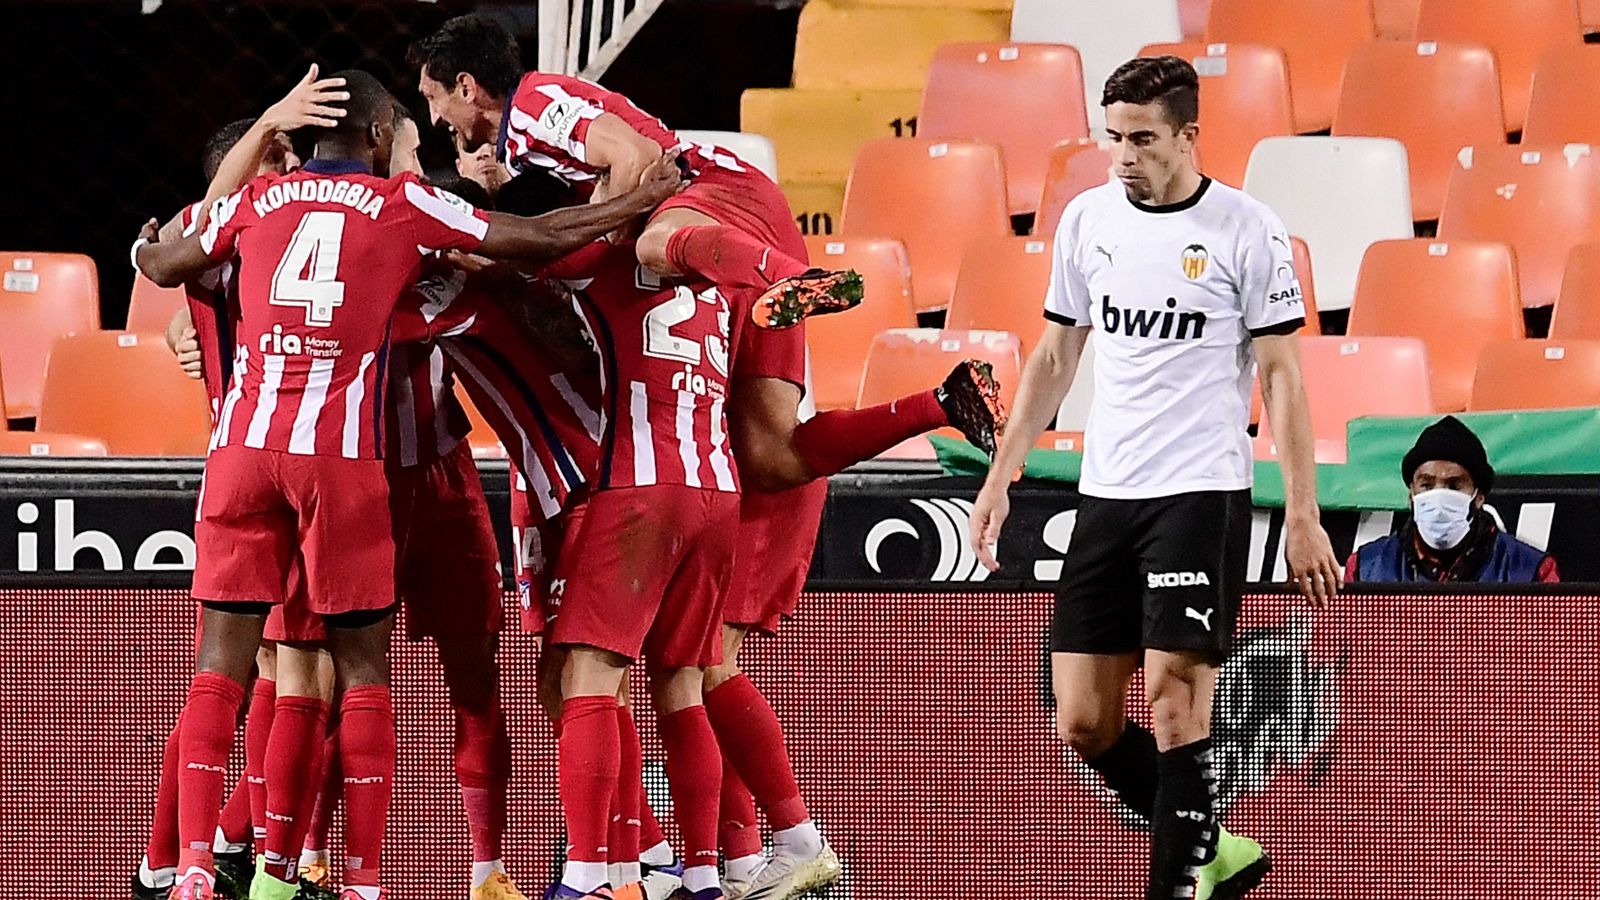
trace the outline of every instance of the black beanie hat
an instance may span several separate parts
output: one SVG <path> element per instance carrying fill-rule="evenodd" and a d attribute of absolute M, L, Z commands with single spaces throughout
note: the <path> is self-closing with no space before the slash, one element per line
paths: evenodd
<path fill-rule="evenodd" d="M 1405 483 L 1409 486 L 1417 469 L 1425 462 L 1439 460 L 1457 463 L 1469 472 L 1479 492 L 1486 495 L 1492 488 L 1495 474 L 1481 440 L 1460 420 L 1452 416 L 1446 416 L 1422 431 L 1416 443 L 1402 460 L 1401 468 Z"/>

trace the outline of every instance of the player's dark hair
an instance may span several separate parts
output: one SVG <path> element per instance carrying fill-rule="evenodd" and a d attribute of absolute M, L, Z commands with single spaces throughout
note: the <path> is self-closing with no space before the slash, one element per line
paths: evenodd
<path fill-rule="evenodd" d="M 397 125 L 399 103 L 376 77 L 365 71 L 352 69 L 331 73 L 328 78 L 344 78 L 349 99 L 343 103 L 345 114 L 333 128 L 303 128 L 311 147 L 322 141 L 329 141 L 350 144 L 362 139 L 374 123 Z"/>
<path fill-rule="evenodd" d="M 496 209 L 519 216 L 536 216 L 576 203 L 577 199 L 570 185 L 542 169 L 533 169 L 516 176 L 501 187 L 496 196 Z"/>
<path fill-rule="evenodd" d="M 209 184 L 214 178 L 228 152 L 241 140 L 255 122 L 254 117 L 236 121 L 222 127 L 207 140 L 202 155 L 202 167 L 205 181 Z"/>
<path fill-rule="evenodd" d="M 428 77 L 449 87 L 454 86 L 460 73 L 469 74 L 492 95 L 503 97 L 513 91 L 523 75 L 519 48 L 512 34 L 497 21 L 486 16 L 469 14 L 447 20 L 434 34 L 413 44 L 407 54 L 408 65 L 425 72 Z"/>
<path fill-rule="evenodd" d="M 1197 121 L 1199 84 L 1197 72 L 1188 61 L 1174 56 L 1131 59 L 1116 69 L 1105 83 L 1101 106 L 1124 102 L 1139 105 L 1160 101 L 1166 118 L 1175 130 Z"/>
<path fill-rule="evenodd" d="M 415 117 L 409 107 L 403 103 L 396 100 L 393 112 L 393 120 L 394 127 L 398 129 L 402 123 L 409 121 L 415 121 Z"/>
<path fill-rule="evenodd" d="M 461 177 L 453 177 L 436 180 L 429 180 L 430 185 L 453 194 L 477 208 L 487 210 L 495 208 L 494 202 L 485 189 L 475 181 Z"/>

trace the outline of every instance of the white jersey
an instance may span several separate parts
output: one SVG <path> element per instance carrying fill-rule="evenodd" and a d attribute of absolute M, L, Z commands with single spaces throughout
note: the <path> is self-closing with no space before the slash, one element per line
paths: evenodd
<path fill-rule="evenodd" d="M 1243 192 L 1207 179 L 1191 199 L 1162 207 L 1135 203 L 1117 180 L 1079 195 L 1068 205 L 1058 226 L 1045 317 L 1064 325 L 1089 324 L 1096 330 L 1095 393 L 1087 423 L 1080 490 L 1084 495 L 1114 499 L 1143 499 L 1199 491 L 1239 490 L 1252 486 L 1253 468 L 1248 426 L 1255 361 L 1250 341 L 1255 336 L 1292 333 L 1304 323 L 1304 310 L 1287 231 L 1273 211 Z"/>

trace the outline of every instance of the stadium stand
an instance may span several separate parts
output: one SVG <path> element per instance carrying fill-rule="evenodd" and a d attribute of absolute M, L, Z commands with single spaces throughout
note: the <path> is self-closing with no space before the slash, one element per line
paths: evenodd
<path fill-rule="evenodd" d="M 962 262 L 945 322 L 946 329 L 1007 331 L 1020 337 L 1024 359 L 1031 352 L 1042 329 L 1041 302 L 1048 286 L 1053 257 L 1049 242 L 1035 237 L 1000 237 L 979 240 L 969 248 Z"/>
<path fill-rule="evenodd" d="M 1214 43 L 1238 43 L 1277 46 L 1284 51 L 1289 67 L 1295 119 L 1299 133 L 1323 131 L 1331 126 L 1345 60 L 1354 50 L 1375 37 L 1370 0 L 1297 0 L 1288 3 L 1277 0 L 1213 0 L 1205 40 Z"/>
<path fill-rule="evenodd" d="M 785 180 L 826 179 L 844 181 L 861 144 L 878 137 L 916 136 L 918 110 L 921 97 L 919 89 L 867 90 L 840 89 L 752 89 L 744 92 L 741 99 L 741 128 L 770 138 L 782 165 Z"/>
<path fill-rule="evenodd" d="M 947 371 L 964 359 L 972 358 L 990 362 L 1002 387 L 1002 397 L 1008 404 L 1014 394 L 1021 367 L 1020 342 L 1015 334 L 993 331 L 963 331 L 926 328 L 899 328 L 881 332 L 875 337 L 868 355 L 857 402 L 858 407 L 877 405 L 927 388 L 930 373 Z"/>
<path fill-rule="evenodd" d="M 921 88 L 935 50 L 943 44 L 965 41 L 1006 41 L 1010 17 L 1004 11 L 923 6 L 894 8 L 811 0 L 802 10 L 796 39 L 793 86 L 799 88 Z"/>
<path fill-rule="evenodd" d="M 1091 139 L 1065 142 L 1052 149 L 1046 163 L 1045 177 L 1032 231 L 1035 235 L 1053 238 L 1063 210 L 1073 197 L 1085 190 L 1105 183 L 1109 180 L 1112 163 L 1108 143 Z"/>
<path fill-rule="evenodd" d="M 1379 37 L 1388 40 L 1412 41 L 1416 32 L 1416 22 L 1420 0 L 1373 0 L 1373 7 L 1375 23 Z"/>
<path fill-rule="evenodd" d="M 1476 369 L 1468 409 L 1476 411 L 1600 406 L 1600 340 L 1514 340 L 1494 343 L 1484 348 Z"/>
<path fill-rule="evenodd" d="M 1576 245 L 1570 251 L 1562 277 L 1560 291 L 1553 311 L 1549 334 L 1550 339 L 1570 340 L 1581 339 L 1600 339 L 1600 242 Z"/>
<path fill-rule="evenodd" d="M 27 418 L 37 415 L 45 365 L 52 341 L 59 336 L 96 330 L 100 327 L 98 272 L 93 259 L 77 253 L 0 252 L 0 272 L 4 272 L 0 293 L 0 365 L 4 370 L 7 385 L 5 415 L 10 418 Z"/>
<path fill-rule="evenodd" d="M 1534 73 L 1526 121 L 1521 142 L 1534 146 L 1579 142 L 1600 144 L 1600 99 L 1593 87 L 1600 82 L 1600 47 L 1588 45 L 1570 45 L 1550 48 L 1542 56 Z"/>
<path fill-rule="evenodd" d="M 210 425 L 204 391 L 199 382 L 183 375 L 161 335 L 105 331 L 59 337 L 50 348 L 39 405 L 38 426 L 41 431 L 77 434 L 102 440 L 112 455 L 163 456 L 204 456 L 209 439 Z M 119 384 L 117 400 L 108 403 L 106 384 Z"/>
<path fill-rule="evenodd" d="M 1066 45 L 963 43 L 941 46 L 931 62 L 919 114 L 919 137 L 934 140 L 961 140 L 993 143 L 1000 148 L 1005 168 L 1010 213 L 1015 215 L 1034 211 L 1041 192 L 1050 151 L 1058 142 L 1089 137 L 1089 127 L 1083 99 L 1084 77 L 1078 51 Z"/>
<path fill-rule="evenodd" d="M 139 332 L 164 333 L 174 316 L 186 303 L 186 294 L 182 288 L 163 288 L 141 275 L 136 273 L 124 330 Z"/>
<path fill-rule="evenodd" d="M 862 304 L 845 315 L 818 317 L 807 322 L 807 342 L 811 352 L 812 395 L 818 409 L 853 408 L 859 395 L 866 358 L 877 333 L 889 329 L 915 326 L 910 265 L 904 246 L 896 240 L 872 238 L 811 238 L 806 239 L 812 264 L 829 268 L 853 268 L 863 275 L 865 294 Z"/>
<path fill-rule="evenodd" d="M 1201 81 L 1200 130 L 1196 151 L 1204 173 L 1235 188 L 1242 185 L 1251 152 L 1261 138 L 1295 134 L 1288 69 L 1283 53 L 1275 47 L 1240 44 L 1179 43 L 1146 45 L 1140 52 L 1141 56 L 1172 55 L 1191 60 Z"/>
<path fill-rule="evenodd" d="M 1059 0 L 1017 0 L 1012 20 L 1011 39 L 1020 42 L 1067 44 L 1076 47 L 1083 60 L 1085 102 L 1093 128 L 1099 130 L 1104 124 L 1103 109 L 1100 104 L 1104 82 L 1119 65 L 1135 55 L 1144 44 L 1181 41 L 1182 33 L 1178 9 L 1174 0 L 1122 0 L 1118 3 L 1066 2 Z"/>
<path fill-rule="evenodd" d="M 1184 41 L 1204 41 L 1206 22 L 1209 14 L 1210 0 L 1179 0 L 1178 4 L 1180 21 L 1180 30 Z"/>
<path fill-rule="evenodd" d="M 1316 297 L 1314 271 L 1310 249 L 1304 239 L 1292 235 L 1290 239 L 1294 269 L 1301 286 L 1305 313 L 1306 325 L 1299 333 L 1304 336 L 1321 334 L 1321 326 Z"/>
<path fill-rule="evenodd" d="M 1494 54 L 1485 47 L 1451 43 L 1374 41 L 1355 50 L 1347 64 L 1331 131 L 1334 135 L 1396 138 L 1404 144 L 1408 155 L 1413 214 L 1417 220 L 1436 220 L 1442 207 L 1446 185 L 1462 146 L 1492 146 L 1505 141 L 1505 127 Z"/>
<path fill-rule="evenodd" d="M 103 457 L 109 455 L 106 445 L 102 440 L 76 435 L 35 431 L 0 432 L 0 456 Z"/>
<path fill-rule="evenodd" d="M 1349 322 L 1350 336 L 1416 337 L 1426 344 L 1433 377 L 1432 395 L 1439 412 L 1465 409 L 1479 352 L 1491 341 L 1524 337 L 1515 261 L 1510 248 L 1501 243 L 1413 239 L 1376 242 L 1366 253 Z"/>
<path fill-rule="evenodd" d="M 776 151 L 771 140 L 760 134 L 742 132 L 679 130 L 677 135 L 684 140 L 700 144 L 711 145 L 730 150 L 775 181 L 779 180 Z"/>
<path fill-rule="evenodd" d="M 1330 336 L 1301 338 L 1300 347 L 1301 362 L 1310 408 L 1317 463 L 1341 463 L 1346 461 L 1346 427 L 1353 418 L 1377 415 L 1426 415 L 1433 412 L 1428 351 L 1421 339 L 1405 337 L 1350 337 Z M 1278 455 L 1269 415 L 1262 417 L 1253 446 L 1256 459 L 1278 459 Z"/>
<path fill-rule="evenodd" d="M 1583 32 L 1576 0 L 1420 0 L 1416 36 L 1419 41 L 1457 42 L 1488 47 L 1494 51 L 1501 80 L 1506 124 L 1512 132 L 1522 131 L 1525 122 L 1534 70 L 1542 54 L 1553 47 L 1582 44 Z"/>

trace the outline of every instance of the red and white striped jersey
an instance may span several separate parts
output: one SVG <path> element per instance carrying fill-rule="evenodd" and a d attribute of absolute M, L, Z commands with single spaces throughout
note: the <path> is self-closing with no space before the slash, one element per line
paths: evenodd
<path fill-rule="evenodd" d="M 233 336 L 237 318 L 236 265 L 230 260 L 185 283 L 186 302 L 201 353 L 202 377 L 214 426 L 219 416 L 222 398 L 231 380 L 234 341 Z M 193 234 L 202 202 L 198 201 L 182 209 L 180 219 L 185 237 Z"/>
<path fill-rule="evenodd" d="M 487 216 L 453 195 L 424 185 L 411 173 L 384 179 L 373 176 L 362 164 L 345 160 L 312 160 L 294 174 L 260 177 L 216 204 L 200 240 L 204 250 L 219 262 L 239 255 L 239 329 L 233 360 L 234 375 L 216 427 L 215 447 L 234 445 L 300 454 L 369 458 L 385 455 L 383 423 L 390 326 L 397 301 L 417 277 L 423 257 L 438 249 L 475 250 L 488 230 Z"/>
<path fill-rule="evenodd" d="M 606 402 L 597 489 L 672 484 L 728 492 L 740 490 L 729 447 L 725 408 L 730 367 L 730 304 L 714 285 L 665 282 L 637 264 L 632 243 L 611 247 L 587 279 L 565 281 L 575 291 L 586 326 L 600 355 L 602 385 Z"/>
<path fill-rule="evenodd" d="M 391 350 L 386 408 L 388 445 L 386 459 L 390 465 L 406 468 L 429 465 L 451 452 L 470 434 L 471 424 L 455 393 L 454 370 L 440 347 L 419 343 L 401 343 L 395 340 Z"/>
<path fill-rule="evenodd" d="M 591 482 L 599 463 L 601 429 L 599 368 L 593 350 L 581 340 L 581 327 L 574 317 L 565 342 L 553 340 L 534 325 L 539 317 L 571 310 L 571 300 L 541 281 L 526 284 L 528 295 L 503 300 L 459 270 L 444 270 L 426 277 L 396 311 L 395 341 L 429 341 L 445 356 L 473 402 L 527 480 L 531 511 L 540 522 L 560 514 L 574 494 Z M 529 306 L 529 297 L 540 291 L 546 292 Z"/>

